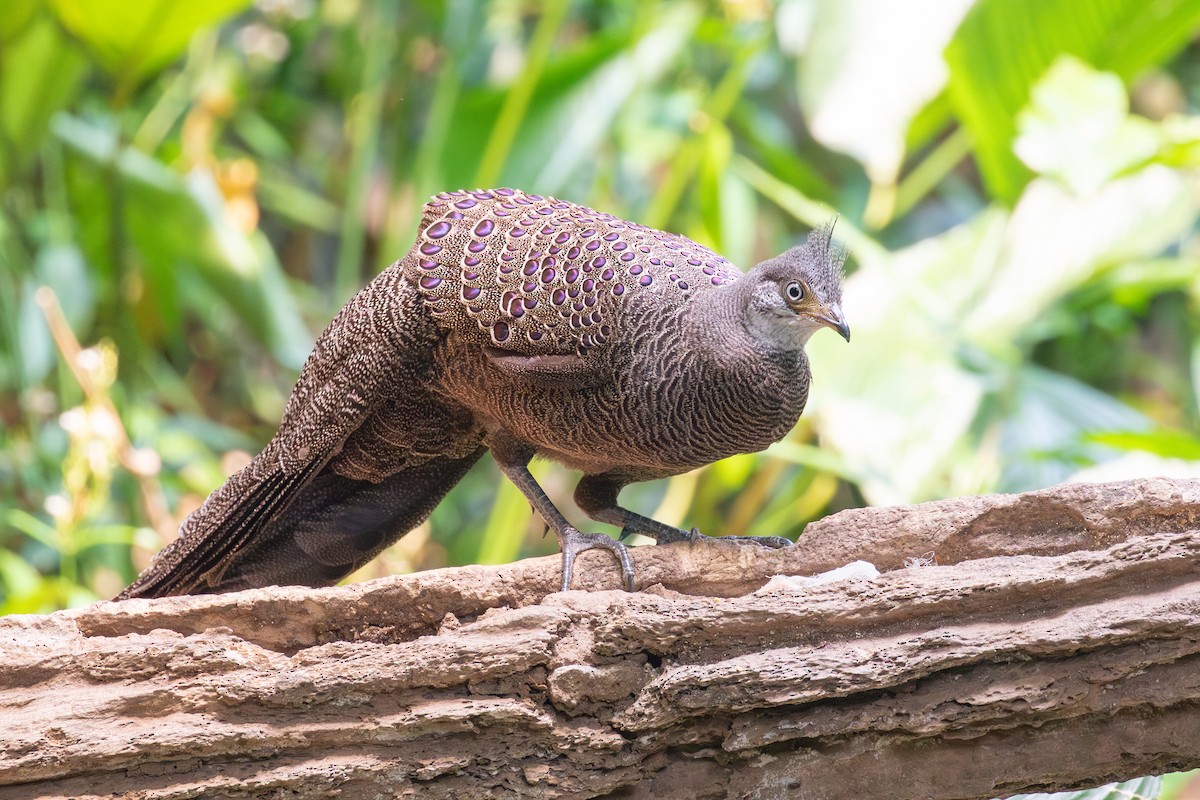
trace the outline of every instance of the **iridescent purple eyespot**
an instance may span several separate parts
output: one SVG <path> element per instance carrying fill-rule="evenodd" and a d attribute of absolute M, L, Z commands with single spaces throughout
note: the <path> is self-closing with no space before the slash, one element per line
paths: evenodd
<path fill-rule="evenodd" d="M 442 238 L 450 232 L 451 226 L 447 221 L 440 221 L 428 227 L 426 234 L 429 238 L 436 239 Z"/>
<path fill-rule="evenodd" d="M 615 296 L 620 296 L 624 293 L 625 289 L 623 284 L 618 283 L 612 287 L 612 294 Z"/>
<path fill-rule="evenodd" d="M 440 277 L 431 275 L 421 276 L 419 283 L 422 288 L 428 290 L 435 289 L 443 281 Z"/>
<path fill-rule="evenodd" d="M 431 242 L 425 242 L 420 248 L 420 252 L 425 255 L 433 255 L 441 251 L 441 246 Z"/>
<path fill-rule="evenodd" d="M 611 268 L 606 268 L 601 274 L 601 279 L 606 281 L 612 280 L 615 274 Z"/>
<path fill-rule="evenodd" d="M 510 327 L 508 323 L 503 320 L 497 320 L 492 326 L 492 336 L 495 341 L 500 342 L 506 341 L 510 335 Z"/>
<path fill-rule="evenodd" d="M 566 292 L 560 288 L 554 290 L 551 295 L 551 302 L 553 305 L 560 306 L 566 301 Z"/>
<path fill-rule="evenodd" d="M 464 300 L 474 300 L 481 294 L 481 288 L 470 286 L 462 286 L 462 296 Z"/>
<path fill-rule="evenodd" d="M 468 198 L 457 202 L 454 204 L 457 208 L 466 210 L 471 208 L 477 205 L 476 201 Z"/>
<path fill-rule="evenodd" d="M 643 286 L 647 286 L 651 284 L 653 280 L 652 275 L 646 274 L 639 279 L 639 283 Z"/>
<path fill-rule="evenodd" d="M 479 237 L 485 237 L 490 235 L 494 231 L 495 226 L 492 220 L 485 218 L 476 225 L 473 231 L 474 234 Z"/>

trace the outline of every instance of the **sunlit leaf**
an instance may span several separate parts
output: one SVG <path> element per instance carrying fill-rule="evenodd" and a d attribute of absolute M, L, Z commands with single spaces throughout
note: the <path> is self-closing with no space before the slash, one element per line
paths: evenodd
<path fill-rule="evenodd" d="M 1014 144 L 1017 155 L 1035 172 L 1056 178 L 1078 194 L 1093 192 L 1114 176 L 1146 162 L 1158 152 L 1161 139 L 1158 126 L 1146 119 L 1128 115 L 1128 100 L 1124 86 L 1115 74 L 1098 72 L 1074 57 L 1062 56 L 1057 59 L 1044 77 L 1032 90 L 1031 104 L 1017 118 L 1019 134 Z"/>
<path fill-rule="evenodd" d="M 1200 460 L 1200 438 L 1193 434 L 1171 430 L 1160 429 L 1148 431 L 1102 431 L 1090 433 L 1086 438 L 1090 441 L 1117 449 L 1143 451 L 1164 457 Z"/>
<path fill-rule="evenodd" d="M 216 24 L 249 6 L 251 0 L 206 0 L 202 2 L 178 2 L 174 0 L 127 0 L 115 3 L 110 0 L 52 0 L 51 4 L 63 26 L 87 46 L 104 69 L 119 80 L 132 82 L 165 66 L 184 52 L 193 34 L 200 29 Z"/>
<path fill-rule="evenodd" d="M 916 113 L 940 93 L 948 75 L 941 53 L 973 0 L 940 0 L 923 3 L 919 14 L 907 3 L 881 3 L 874 0 L 826 0 L 816 3 L 817 10 L 802 56 L 797 62 L 797 84 L 813 136 L 827 147 L 855 156 L 875 182 L 894 182 L 905 154 L 905 140 L 909 125 Z M 810 4 L 793 1 L 779 6 L 780 23 L 794 24 L 792 7 Z"/>
<path fill-rule="evenodd" d="M 1107 266 L 1155 256 L 1186 232 L 1197 217 L 1197 202 L 1189 176 L 1156 164 L 1112 181 L 1085 197 L 1077 196 L 1051 180 L 1040 178 L 1030 183 L 1020 198 L 1005 232 L 1001 255 L 975 305 L 964 308 L 959 323 L 974 341 L 996 351 L 1020 339 L 1049 305 L 1092 278 Z"/>
<path fill-rule="evenodd" d="M 1101 70 L 1112 71 L 1127 81 L 1146 68 L 1163 62 L 1191 40 L 1200 21 L 1200 5 L 1192 0 L 979 0 L 967 15 L 945 51 L 950 70 L 949 94 L 957 115 L 971 133 L 976 146 L 976 158 L 991 194 L 1012 203 L 1032 174 L 1012 151 L 1017 113 L 1029 103 L 1031 89 L 1059 54 L 1074 55 Z"/>
<path fill-rule="evenodd" d="M 87 69 L 86 58 L 49 19 L 39 15 L 31 25 L 23 27 L 21 35 L 0 47 L 0 187 L 20 169 L 42 143 L 51 118 L 54 113 L 65 107 L 74 99 Z M 0 17 L 7 17 L 7 9 Z"/>

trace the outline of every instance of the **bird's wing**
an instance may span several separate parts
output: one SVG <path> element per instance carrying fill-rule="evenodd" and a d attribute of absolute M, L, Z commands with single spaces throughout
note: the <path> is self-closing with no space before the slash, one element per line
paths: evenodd
<path fill-rule="evenodd" d="M 269 444 L 243 469 L 232 476 L 185 520 L 177 537 L 117 599 L 187 593 L 218 584 L 225 570 L 264 527 L 285 510 L 335 455 L 387 394 L 387 388 L 418 380 L 437 335 L 419 298 L 407 284 L 399 265 L 393 265 L 342 309 L 316 343 L 290 398 L 280 428 Z"/>
<path fill-rule="evenodd" d="M 533 370 L 570 372 L 572 356 L 583 357 L 609 343 L 620 333 L 621 316 L 633 297 L 652 292 L 663 306 L 684 303 L 697 293 L 733 279 L 740 274 L 728 261 L 689 239 L 632 223 L 583 206 L 508 189 L 443 194 L 426 206 L 421 231 L 406 266 L 440 325 L 512 356 L 501 368 L 522 364 Z M 566 358 L 521 361 L 520 356 L 554 356 Z"/>

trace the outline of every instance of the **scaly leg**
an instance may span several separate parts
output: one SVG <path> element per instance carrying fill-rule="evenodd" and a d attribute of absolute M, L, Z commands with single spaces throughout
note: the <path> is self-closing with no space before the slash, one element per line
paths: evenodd
<path fill-rule="evenodd" d="M 648 536 L 663 544 L 679 541 L 694 541 L 700 538 L 709 538 L 750 542 L 772 548 L 782 548 L 793 544 L 788 538 L 772 536 L 733 536 L 707 537 L 694 528 L 687 532 L 618 506 L 617 496 L 626 483 L 604 475 L 585 475 L 576 487 L 575 499 L 580 508 L 592 519 L 621 527 L 621 540 L 635 533 Z"/>
<path fill-rule="evenodd" d="M 635 578 L 631 558 L 625 545 L 602 533 L 584 533 L 572 526 L 555 506 L 528 470 L 528 463 L 532 455 L 521 451 L 515 452 L 493 448 L 493 454 L 501 471 L 526 497 L 534 509 L 556 534 L 563 558 L 561 591 L 568 591 L 572 579 L 574 563 L 578 554 L 591 549 L 601 549 L 609 551 L 619 562 L 625 587 L 630 592 L 635 591 Z"/>

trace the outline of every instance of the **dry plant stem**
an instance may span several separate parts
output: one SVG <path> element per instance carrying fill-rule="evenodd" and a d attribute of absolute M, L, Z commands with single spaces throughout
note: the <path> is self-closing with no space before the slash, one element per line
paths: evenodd
<path fill-rule="evenodd" d="M 133 460 L 134 449 L 120 416 L 107 393 L 98 386 L 80 365 L 81 346 L 67 320 L 53 290 L 47 286 L 41 286 L 35 293 L 35 300 L 42 311 L 57 349 L 88 400 L 106 411 L 114 422 L 119 438 L 119 457 L 123 466 L 133 475 L 139 488 L 144 512 L 152 527 L 166 540 L 175 533 L 176 524 L 170 515 L 159 481 L 147 475 Z"/>
<path fill-rule="evenodd" d="M 45 616 L 0 619 L 0 797 L 106 797 L 117 791 L 140 797 L 368 795 L 563 797 L 985 798 L 1038 789 L 1067 789 L 1200 764 L 1200 482 L 1159 480 L 1054 489 L 1020 496 L 966 498 L 906 508 L 846 512 L 816 523 L 795 549 L 779 551 L 714 542 L 634 549 L 643 593 L 626 594 L 606 553 L 581 555 L 578 583 L 596 591 L 557 593 L 558 557 L 505 566 L 444 570 L 325 590 L 290 588 L 107 604 Z M 755 593 L 769 576 L 822 570 L 864 557 L 887 569 L 878 579 L 790 585 Z M 902 569 L 903 560 L 932 551 L 943 565 Z"/>

